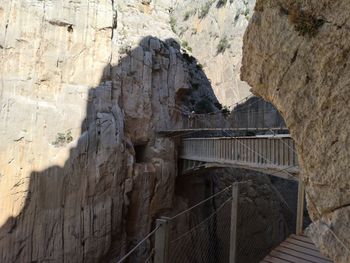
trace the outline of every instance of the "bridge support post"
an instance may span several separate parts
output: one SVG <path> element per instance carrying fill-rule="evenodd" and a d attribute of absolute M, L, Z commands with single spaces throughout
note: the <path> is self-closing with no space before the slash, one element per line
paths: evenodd
<path fill-rule="evenodd" d="M 239 184 L 237 183 L 233 183 L 232 186 L 232 200 L 231 215 L 231 219 L 230 240 L 230 255 L 229 262 L 232 263 L 236 263 L 236 259 L 237 257 L 236 253 L 237 245 L 237 230 L 238 214 L 238 210 Z"/>
<path fill-rule="evenodd" d="M 297 213 L 296 224 L 296 235 L 301 235 L 303 232 L 303 221 L 304 207 L 304 203 L 305 193 L 304 184 L 301 178 L 299 178 L 298 187 Z"/>
<path fill-rule="evenodd" d="M 156 220 L 157 227 L 159 227 L 160 228 L 156 231 L 155 240 L 155 249 L 154 262 L 157 263 L 167 263 L 169 258 L 169 254 L 170 230 L 170 222 L 169 218 L 165 217 L 161 217 L 161 218 Z"/>

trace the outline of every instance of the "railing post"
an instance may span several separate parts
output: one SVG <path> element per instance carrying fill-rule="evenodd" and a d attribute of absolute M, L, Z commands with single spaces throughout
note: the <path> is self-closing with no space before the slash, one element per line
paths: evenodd
<path fill-rule="evenodd" d="M 157 226 L 158 227 L 159 225 L 159 229 L 156 231 L 155 242 L 155 258 L 154 262 L 157 263 L 167 263 L 168 261 L 169 256 L 170 228 L 170 219 L 166 217 L 160 217 L 162 218 L 156 220 Z"/>
<path fill-rule="evenodd" d="M 297 209 L 296 228 L 296 235 L 301 235 L 303 232 L 303 221 L 304 207 L 304 203 L 305 193 L 304 184 L 301 178 L 299 176 L 298 187 L 298 192 Z"/>
<path fill-rule="evenodd" d="M 237 243 L 237 232 L 238 212 L 238 207 L 239 201 L 238 203 L 239 193 L 239 184 L 237 183 L 233 183 L 232 186 L 232 200 L 231 215 L 231 219 L 230 240 L 230 263 L 236 263 L 236 259 L 237 257 L 236 253 Z"/>

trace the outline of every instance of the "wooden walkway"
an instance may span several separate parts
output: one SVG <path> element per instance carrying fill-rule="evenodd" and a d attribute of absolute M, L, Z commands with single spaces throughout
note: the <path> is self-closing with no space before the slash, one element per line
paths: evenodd
<path fill-rule="evenodd" d="M 291 236 L 280 244 L 280 245 L 270 252 L 270 254 L 263 259 L 260 263 L 332 263 L 333 261 L 323 256 L 318 250 L 313 243 L 308 237 L 304 236 L 291 235 Z"/>

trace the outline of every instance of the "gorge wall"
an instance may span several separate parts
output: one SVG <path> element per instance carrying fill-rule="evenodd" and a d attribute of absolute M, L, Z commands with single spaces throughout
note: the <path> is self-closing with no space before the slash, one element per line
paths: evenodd
<path fill-rule="evenodd" d="M 308 210 L 313 222 L 307 231 L 322 252 L 337 262 L 350 262 L 350 220 L 350 195 L 349 152 L 350 110 L 348 103 L 350 96 L 350 19 L 350 7 L 348 1 L 311 0 L 305 1 L 291 1 L 287 0 L 271 1 L 261 0 L 256 3 L 255 11 L 244 38 L 242 78 L 252 86 L 252 92 L 262 96 L 273 103 L 281 113 L 296 143 L 301 171 L 301 177 L 305 184 Z"/>
<path fill-rule="evenodd" d="M 211 81 L 213 89 L 220 102 L 226 106 L 230 106 L 241 100 L 251 94 L 247 83 L 240 80 L 240 71 L 242 55 L 243 36 L 253 12 L 255 0 L 241 0 L 229 1 L 217 0 L 189 1 L 179 0 L 174 7 L 171 17 L 172 28 L 179 37 L 182 47 L 197 58 L 207 76 Z"/>
<path fill-rule="evenodd" d="M 195 105 L 204 98 L 215 108 L 216 99 L 210 87 L 210 83 L 193 59 L 183 56 L 171 30 L 169 23 L 169 1 L 154 3 L 147 1 L 51 1 L 32 0 L 1 2 L 0 7 L 0 50 L 3 63 L 1 70 L 1 96 L 0 125 L 1 133 L 0 156 L 0 262 L 96 262 L 104 258 L 104 262 L 121 255 L 149 232 L 154 218 L 172 206 L 176 168 L 174 143 L 170 140 L 156 138 L 155 131 L 176 123 L 181 110 L 187 110 L 186 103 Z"/>
<path fill-rule="evenodd" d="M 176 152 L 173 140 L 156 137 L 156 130 L 178 124 L 182 115 L 204 104 L 211 111 L 218 110 L 216 95 L 223 104 L 230 105 L 247 95 L 249 87 L 238 80 L 243 32 L 251 15 L 254 1 L 209 1 L 199 5 L 192 1 L 186 9 L 181 8 L 189 1 L 153 0 L 105 0 L 89 1 L 13 0 L 0 3 L 0 50 L 3 63 L 1 68 L 0 151 L 0 262 L 109 262 L 123 255 L 152 229 L 155 217 L 188 207 L 191 203 L 188 197 L 175 193 L 177 168 L 175 160 Z M 262 215 L 268 214 L 272 220 L 285 222 L 278 210 L 276 195 L 270 196 L 269 182 L 257 182 L 258 189 L 250 189 L 253 196 L 247 201 L 258 200 L 256 206 L 263 202 L 265 209 L 258 212 Z M 285 228 L 275 223 L 272 228 L 277 240 Z M 266 221 L 261 232 L 269 240 L 270 222 Z M 270 205 L 265 202 L 268 198 L 276 202 Z M 212 43 L 207 53 L 203 47 Z M 222 188 L 225 184 L 220 180 L 217 184 Z M 179 23 L 172 23 L 174 15 Z M 199 30 L 192 36 L 191 29 Z M 192 12 L 186 20 L 187 10 Z M 198 62 L 191 55 L 198 55 Z M 232 176 L 228 171 L 225 176 Z"/>

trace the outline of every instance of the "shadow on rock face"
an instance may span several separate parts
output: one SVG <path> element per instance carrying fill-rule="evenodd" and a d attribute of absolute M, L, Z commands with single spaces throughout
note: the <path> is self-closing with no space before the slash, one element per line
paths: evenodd
<path fill-rule="evenodd" d="M 197 65 L 195 59 L 181 54 L 179 44 L 170 38 L 164 42 L 154 37 L 146 37 L 141 41 L 139 46 L 131 50 L 125 50 L 117 66 L 106 66 L 100 85 L 89 90 L 86 118 L 81 125 L 81 134 L 63 167 L 54 166 L 42 171 L 33 171 L 30 175 L 30 180 L 23 209 L 17 217 L 9 218 L 0 230 L 0 262 L 96 262 L 104 258 L 105 262 L 122 254 L 150 231 L 154 220 L 159 214 L 170 210 L 172 206 L 176 173 L 175 150 L 174 143 L 167 139 L 155 137 L 155 131 L 178 121 L 181 113 L 175 109 L 190 110 L 199 102 L 205 98 L 214 105 L 217 101 L 205 74 Z M 147 162 L 136 163 L 134 145 L 145 143 L 144 151 L 147 156 Z M 55 147 L 64 147 L 67 145 L 59 145 Z"/>

